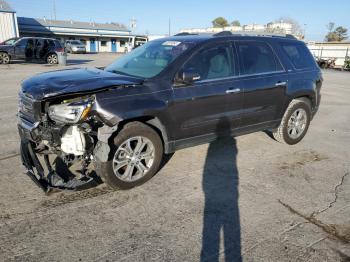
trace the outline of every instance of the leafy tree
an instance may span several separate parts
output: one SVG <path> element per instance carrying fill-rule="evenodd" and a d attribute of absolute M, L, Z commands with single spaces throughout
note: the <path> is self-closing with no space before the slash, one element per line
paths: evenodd
<path fill-rule="evenodd" d="M 335 33 L 338 39 L 338 41 L 342 41 L 348 38 L 347 33 L 348 29 L 345 28 L 341 26 L 340 26 L 335 29 Z"/>
<path fill-rule="evenodd" d="M 329 23 L 327 27 L 329 31 L 326 36 L 325 39 L 328 43 L 329 42 L 335 41 L 340 42 L 348 38 L 347 33 L 348 30 L 345 28 L 341 26 L 336 27 L 334 31 L 335 24 L 333 23 Z"/>
<path fill-rule="evenodd" d="M 212 21 L 213 27 L 217 27 L 221 28 L 229 25 L 227 20 L 225 18 L 221 17 L 218 17 Z"/>
<path fill-rule="evenodd" d="M 234 26 L 241 26 L 240 21 L 239 20 L 235 20 L 231 22 L 231 25 Z"/>

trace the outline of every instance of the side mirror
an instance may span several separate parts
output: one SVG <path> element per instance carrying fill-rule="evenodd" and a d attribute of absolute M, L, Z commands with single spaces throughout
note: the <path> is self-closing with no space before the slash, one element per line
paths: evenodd
<path fill-rule="evenodd" d="M 190 84 L 201 79 L 200 74 L 193 70 L 186 70 L 179 74 L 178 80 L 181 80 L 179 81 L 186 84 Z"/>

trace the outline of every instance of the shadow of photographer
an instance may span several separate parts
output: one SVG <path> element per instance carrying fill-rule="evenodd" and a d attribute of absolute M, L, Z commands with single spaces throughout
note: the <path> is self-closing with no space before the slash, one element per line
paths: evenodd
<path fill-rule="evenodd" d="M 236 159 L 238 151 L 235 138 L 229 136 L 230 124 L 228 119 L 224 118 L 219 121 L 216 131 L 217 135 L 224 137 L 210 143 L 207 154 L 203 174 L 202 185 L 205 197 L 205 202 L 203 220 L 202 242 L 201 261 L 218 261 L 221 253 L 224 253 L 225 261 L 242 261 L 241 254 L 241 243 L 240 224 L 238 200 L 239 193 L 238 192 L 239 180 Z M 223 251 L 220 251 L 220 244 L 221 234 L 223 239 Z M 223 131 L 228 133 L 221 133 Z"/>

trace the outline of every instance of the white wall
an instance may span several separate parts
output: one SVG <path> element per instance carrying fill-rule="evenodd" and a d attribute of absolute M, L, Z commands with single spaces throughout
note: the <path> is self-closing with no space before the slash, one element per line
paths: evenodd
<path fill-rule="evenodd" d="M 99 48 L 99 52 L 111 52 L 111 39 L 99 39 L 98 42 Z M 101 43 L 102 41 L 106 41 L 106 43 L 107 41 L 106 46 L 102 46 Z"/>
<path fill-rule="evenodd" d="M 17 37 L 18 37 L 18 31 L 17 24 L 16 15 L 13 13 L 0 12 L 0 42 L 4 41 L 10 38 Z"/>

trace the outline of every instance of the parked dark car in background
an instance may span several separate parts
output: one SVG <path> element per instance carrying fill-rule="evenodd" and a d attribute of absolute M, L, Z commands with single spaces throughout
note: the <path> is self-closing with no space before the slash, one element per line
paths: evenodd
<path fill-rule="evenodd" d="M 71 69 L 40 74 L 24 81 L 19 96 L 19 127 L 22 160 L 29 176 L 45 191 L 53 188 L 76 189 L 91 180 L 86 170 L 90 162 L 94 162 L 97 174 L 112 188 L 131 188 L 147 181 L 159 170 L 163 156 L 179 149 L 209 142 L 226 135 L 236 136 L 269 129 L 277 141 L 292 145 L 297 143 L 304 137 L 320 103 L 320 91 L 323 80 L 321 71 L 305 44 L 289 36 L 241 36 L 224 32 L 213 35 L 180 35 L 148 42 L 120 58 L 104 69 Z M 69 166 L 75 163 L 81 163 L 83 176 L 68 180 L 52 167 L 48 155 L 54 155 Z M 43 168 L 37 156 L 43 156 L 47 168 Z"/>
<path fill-rule="evenodd" d="M 0 45 L 0 64 L 7 64 L 14 60 L 37 61 L 43 61 L 49 64 L 58 64 L 58 56 L 64 54 L 65 51 L 61 44 L 58 40 L 49 38 L 29 37 L 24 37 L 17 39 L 12 39 L 5 41 L 3 45 Z"/>
<path fill-rule="evenodd" d="M 84 43 L 78 40 L 67 40 L 65 45 L 67 53 L 86 53 L 86 47 Z"/>

